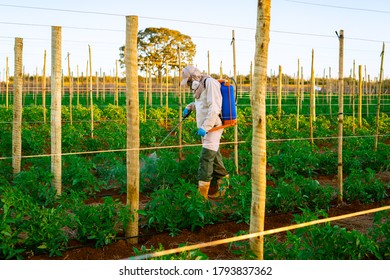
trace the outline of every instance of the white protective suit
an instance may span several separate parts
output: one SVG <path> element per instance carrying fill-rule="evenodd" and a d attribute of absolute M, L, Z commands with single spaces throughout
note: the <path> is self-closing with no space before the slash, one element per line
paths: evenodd
<path fill-rule="evenodd" d="M 201 82 L 205 82 L 205 88 L 198 99 L 195 99 L 195 102 L 189 104 L 185 107 L 192 111 L 196 111 L 196 119 L 198 128 L 203 128 L 206 132 L 210 130 L 211 128 L 223 125 L 220 117 L 222 105 L 222 97 L 220 89 L 221 87 L 220 83 L 212 77 L 207 77 L 205 80 L 201 78 Z M 224 129 L 219 129 L 208 133 L 202 138 L 202 145 L 203 147 L 213 151 L 218 151 L 221 137 Z"/>
<path fill-rule="evenodd" d="M 195 67 L 190 65 L 183 69 L 182 74 L 183 74 L 181 84 L 182 86 L 186 84 L 192 88 L 195 101 L 187 105 L 186 109 L 190 111 L 196 111 L 196 119 L 198 129 L 202 129 L 207 132 L 202 138 L 202 148 L 199 161 L 198 176 L 198 189 L 201 195 L 207 200 L 212 179 L 217 180 L 217 187 L 218 191 L 209 197 L 215 198 L 224 195 L 224 190 L 222 187 L 222 180 L 229 177 L 227 170 L 224 166 L 222 156 L 219 150 L 220 140 L 223 132 L 223 128 L 212 131 L 209 131 L 213 128 L 222 125 L 222 121 L 220 117 L 222 106 L 222 101 L 221 86 L 218 81 L 207 75 L 202 75 L 200 71 Z"/>

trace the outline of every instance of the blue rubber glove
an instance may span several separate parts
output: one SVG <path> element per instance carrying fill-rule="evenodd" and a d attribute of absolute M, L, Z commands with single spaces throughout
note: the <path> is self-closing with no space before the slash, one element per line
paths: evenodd
<path fill-rule="evenodd" d="M 183 116 L 184 118 L 188 117 L 191 113 L 191 112 L 192 111 L 187 108 L 185 108 L 183 112 Z"/>
<path fill-rule="evenodd" d="M 197 132 L 197 135 L 201 136 L 205 136 L 207 133 L 203 128 L 199 128 Z"/>

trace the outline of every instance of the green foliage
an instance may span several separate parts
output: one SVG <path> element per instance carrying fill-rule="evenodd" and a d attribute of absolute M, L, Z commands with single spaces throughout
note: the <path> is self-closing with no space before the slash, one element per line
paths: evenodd
<path fill-rule="evenodd" d="M 176 63 L 178 60 L 178 55 L 177 48 L 181 50 L 180 56 L 182 64 L 187 64 L 191 62 L 196 52 L 195 45 L 192 41 L 190 36 L 182 34 L 178 31 L 162 27 L 158 28 L 154 27 L 150 27 L 138 32 L 138 55 L 139 67 L 141 71 L 148 69 L 155 73 L 155 75 L 161 78 L 166 66 L 166 63 L 160 63 L 165 61 L 169 62 L 168 68 L 178 70 L 178 66 Z M 120 49 L 121 64 L 123 65 L 124 51 L 124 45 Z"/>
<path fill-rule="evenodd" d="M 189 229 L 193 231 L 199 227 L 203 227 L 208 224 L 211 224 L 218 220 L 220 214 L 214 210 L 210 202 L 205 200 L 199 193 L 195 186 L 180 179 L 180 184 L 173 185 L 172 187 L 166 187 L 162 186 L 151 194 L 151 199 L 146 205 L 144 210 L 138 210 L 147 227 L 156 229 L 158 231 L 168 230 L 172 236 L 176 235 L 183 229 Z"/>
<path fill-rule="evenodd" d="M 187 181 L 193 183 L 193 184 L 197 184 L 197 178 L 198 172 L 199 162 L 201 147 L 193 147 L 189 149 L 183 149 L 183 153 L 185 153 L 185 159 L 180 161 L 179 162 L 179 168 L 181 176 L 182 178 L 185 173 L 185 177 Z"/>
<path fill-rule="evenodd" d="M 245 260 L 253 260 L 257 259 L 257 256 L 251 251 L 248 239 L 240 241 L 236 241 L 231 243 L 230 242 L 228 248 L 231 253 L 240 257 L 240 259 Z M 240 231 L 234 236 L 239 236 L 248 234 L 248 232 L 246 231 Z"/>
<path fill-rule="evenodd" d="M 161 126 L 154 121 L 152 120 L 146 120 L 146 122 L 140 124 L 140 145 L 143 146 L 147 147 L 156 146 L 156 143 L 164 138 L 158 139 L 162 136 L 160 135 L 169 134 Z"/>
<path fill-rule="evenodd" d="M 337 152 L 331 149 L 327 148 L 322 148 L 322 149 L 318 154 L 317 152 L 318 163 L 319 161 L 318 168 L 318 172 L 319 174 L 330 175 L 337 174 L 338 158 Z"/>
<path fill-rule="evenodd" d="M 75 121 L 90 121 L 91 119 L 91 108 L 89 107 L 84 107 L 80 105 L 76 106 L 72 106 L 72 120 Z M 95 103 L 93 106 L 93 113 L 94 121 L 98 121 L 101 120 L 102 112 L 102 111 Z M 62 106 L 61 109 L 62 117 L 61 115 L 62 120 L 66 121 L 70 121 L 70 114 L 69 107 L 65 106 Z"/>
<path fill-rule="evenodd" d="M 24 224 L 24 230 L 26 234 L 26 238 L 23 242 L 23 245 L 27 248 L 33 250 L 37 253 L 48 252 L 50 256 L 55 255 L 61 255 L 61 251 L 65 250 L 68 243 L 68 237 L 66 233 L 63 229 L 67 224 L 67 213 L 60 207 L 53 208 L 31 207 L 28 215 L 28 219 Z"/>
<path fill-rule="evenodd" d="M 185 176 L 188 182 L 196 184 L 197 182 L 197 177 L 199 162 L 200 147 L 191 148 L 191 152 L 186 153 L 186 158 L 178 162 L 176 159 L 178 156 L 178 152 L 166 149 L 161 149 L 149 155 L 140 155 L 140 162 L 141 190 L 144 191 L 151 191 L 162 185 L 169 186 L 180 183 L 179 179 Z"/>
<path fill-rule="evenodd" d="M 2 258 L 13 259 L 19 259 L 23 258 L 22 253 L 27 250 L 33 250 L 36 252 L 47 252 L 51 255 L 60 255 L 60 251 L 66 246 L 68 239 L 62 228 L 66 225 L 65 220 L 66 214 L 61 207 L 53 208 L 46 208 L 36 202 L 33 197 L 28 194 L 22 187 L 15 186 L 11 187 L 0 187 L 1 200 L 0 207 L 4 210 L 0 215 L 1 222 L 0 228 L 2 243 L 0 246 Z"/>
<path fill-rule="evenodd" d="M 276 187 L 267 187 L 267 206 L 271 211 L 285 213 L 291 211 L 295 211 L 299 208 L 306 207 L 310 209 L 329 209 L 331 200 L 337 195 L 331 186 L 321 186 L 319 182 L 310 178 L 306 178 L 293 172 L 289 172 L 285 177 L 278 178 L 275 182 Z"/>
<path fill-rule="evenodd" d="M 389 210 L 383 211 L 375 213 L 373 227 L 368 230 L 368 235 L 370 239 L 376 241 L 378 245 L 378 250 L 381 257 L 379 258 L 389 260 L 390 258 L 390 249 L 389 251 L 390 245 L 390 212 Z"/>
<path fill-rule="evenodd" d="M 288 231 L 284 242 L 279 241 L 276 237 L 266 237 L 265 248 L 265 259 L 290 260 L 343 260 L 347 259 L 356 260 L 378 258 L 382 258 L 378 252 L 378 244 L 367 236 L 354 230 L 348 231 L 344 228 L 337 226 L 332 226 L 328 224 L 322 225 L 323 224 L 296 229 L 294 233 Z M 314 214 L 310 211 L 304 210 L 302 216 L 295 216 L 296 223 L 302 223 L 307 221 L 316 220 L 321 216 L 327 216 L 324 211 Z"/>
<path fill-rule="evenodd" d="M 49 158 L 45 158 L 38 160 L 35 159 L 35 165 L 32 165 L 28 170 L 22 171 L 15 176 L 13 183 L 15 188 L 17 188 L 26 195 L 32 198 L 34 202 L 41 207 L 54 207 L 56 200 L 56 191 L 51 185 L 52 179 L 52 175 L 50 171 L 50 165 L 47 164 Z"/>
<path fill-rule="evenodd" d="M 45 124 L 38 126 L 28 126 L 23 128 L 22 137 L 23 152 L 27 155 L 38 155 L 45 154 L 50 148 L 50 143 L 46 140 L 50 138 L 50 126 Z"/>
<path fill-rule="evenodd" d="M 350 138 L 345 141 L 345 151 L 343 155 L 343 160 L 344 168 L 345 172 L 350 173 L 354 170 L 363 170 L 369 168 L 376 171 L 385 170 L 389 169 L 390 155 L 390 146 L 379 143 L 377 151 L 374 151 L 374 138 L 370 137 L 371 138 Z"/>
<path fill-rule="evenodd" d="M 87 205 L 81 201 L 77 201 L 72 207 L 72 213 L 73 213 L 71 225 L 74 224 L 77 231 L 77 239 L 83 242 L 86 242 L 90 240 L 94 241 L 96 247 L 103 246 L 112 243 L 115 239 L 118 233 L 124 229 L 133 217 L 130 210 L 130 206 L 123 206 L 119 200 L 115 200 L 111 197 L 103 197 L 103 203 Z"/>
<path fill-rule="evenodd" d="M 141 157 L 141 180 L 142 184 L 141 186 L 143 191 L 148 191 L 153 190 L 160 186 L 165 185 L 172 185 L 178 183 L 178 179 L 180 178 L 179 165 L 175 158 L 177 156 L 176 152 L 165 150 L 160 150 L 154 154 Z"/>
<path fill-rule="evenodd" d="M 358 171 L 354 171 L 345 179 L 344 184 L 344 193 L 345 199 L 349 202 L 356 200 L 358 200 L 363 203 L 369 203 L 379 201 L 387 197 L 387 191 L 390 187 L 389 185 L 386 186 L 385 184 L 375 177 L 375 171 L 368 168 L 364 171 L 360 170 Z"/>
<path fill-rule="evenodd" d="M 385 113 L 381 113 L 380 115 L 378 124 L 379 126 L 378 131 L 379 129 L 379 134 L 387 134 L 388 136 L 390 129 L 390 117 L 389 115 Z"/>
<path fill-rule="evenodd" d="M 5 124 L 1 124 L 0 122 L 0 124 L 2 127 L 0 130 L 0 154 L 3 156 L 11 156 L 12 154 L 12 130 L 11 125 Z"/>
<path fill-rule="evenodd" d="M 111 149 L 124 149 L 126 146 L 126 127 L 123 123 L 112 121 L 101 122 L 98 126 L 95 126 L 94 133 L 94 140 L 89 139 L 92 141 L 96 140 L 94 144 L 97 150 L 102 149 L 108 150 Z"/>
<path fill-rule="evenodd" d="M 85 138 L 87 134 L 88 136 L 89 127 L 86 126 L 85 123 L 80 123 L 76 125 L 72 125 L 69 123 L 65 123 L 62 127 L 62 150 L 65 152 L 76 152 L 81 151 L 84 149 L 85 145 Z"/>
<path fill-rule="evenodd" d="M 30 252 L 58 255 L 65 249 L 69 238 L 76 238 L 86 243 L 93 241 L 97 247 L 114 241 L 120 229 L 131 217 L 131 213 L 116 201 L 106 201 L 99 205 L 85 205 L 84 200 L 104 188 L 119 188 L 126 193 L 126 177 L 125 152 L 99 153 L 86 156 L 63 156 L 63 194 L 59 198 L 51 186 L 50 157 L 35 159 L 23 159 L 21 172 L 14 177 L 10 158 L 12 151 L 12 105 L 8 110 L 0 106 L 0 174 L 0 259 L 18 259 Z M 234 161 L 224 153 L 234 145 L 222 145 L 225 165 L 231 175 L 229 188 L 224 199 L 211 203 L 199 196 L 196 186 L 200 146 L 183 147 L 184 160 L 178 161 L 178 149 L 156 149 L 156 158 L 147 157 L 155 150 L 141 151 L 140 190 L 152 192 L 150 203 L 140 213 L 148 228 L 170 232 L 173 236 L 185 228 L 193 230 L 224 218 L 249 223 L 251 206 L 252 127 L 250 106 L 240 106 L 238 110 L 238 125 L 239 141 L 247 141 L 239 146 L 239 175 L 235 175 Z M 297 211 L 301 208 L 327 210 L 336 194 L 330 186 L 320 185 L 313 175 L 326 175 L 335 176 L 337 172 L 337 139 L 316 139 L 314 146 L 305 140 L 267 141 L 267 161 L 272 169 L 267 178 L 272 185 L 267 187 L 267 213 Z M 266 243 L 269 257 L 280 259 L 363 259 L 368 258 L 389 259 L 389 220 L 388 211 L 375 216 L 373 228 L 368 230 L 368 236 L 327 225 L 287 234 L 286 243 L 271 239 Z M 390 170 L 390 155 L 389 136 L 379 136 L 378 150 L 374 152 L 374 137 L 348 137 L 344 139 L 343 155 L 345 179 L 344 184 L 344 198 L 349 202 L 359 200 L 362 204 L 380 201 L 388 196 L 389 184 L 380 178 L 377 173 Z M 90 107 L 73 106 L 73 124 L 69 124 L 70 112 L 68 107 L 62 106 L 62 149 L 64 153 L 84 151 L 123 149 L 126 144 L 126 115 L 125 106 L 108 105 L 100 99 L 94 106 L 95 120 L 94 138 L 91 138 Z M 146 113 L 140 110 L 140 138 L 142 147 L 157 147 L 178 121 L 177 99 L 171 98 L 169 102 L 174 108 L 154 106 L 148 107 Z M 25 107 L 23 114 L 23 155 L 48 154 L 50 150 L 50 123 L 43 124 L 43 108 L 39 106 Z M 269 113 L 276 109 L 271 107 L 267 116 L 267 139 L 306 139 L 309 135 L 309 117 L 300 115 L 300 129 L 296 131 L 296 118 L 294 108 L 295 99 L 288 100 L 283 105 L 284 114 L 280 120 Z M 347 115 L 344 120 L 345 135 L 358 136 L 374 135 L 376 115 L 365 116 L 361 129 Z M 318 116 L 314 124 L 314 137 L 337 136 L 337 118 L 335 114 L 328 116 Z M 195 135 L 196 127 L 194 113 L 182 123 L 184 144 L 200 144 L 200 138 Z M 230 245 L 231 252 L 245 259 L 251 258 L 247 242 L 238 242 Z M 390 123 L 388 115 L 382 113 L 379 122 L 379 135 L 388 134 Z M 178 142 L 178 129 L 162 144 L 176 146 Z M 234 141 L 234 128 L 225 129 L 222 141 Z M 316 219 L 319 213 L 310 215 L 304 210 L 305 218 Z M 321 106 L 319 112 L 327 113 L 328 106 Z M 197 258 L 193 256 L 182 255 L 178 258 Z M 309 108 L 304 104 L 302 115 Z"/>
<path fill-rule="evenodd" d="M 120 188 L 124 193 L 126 190 L 126 177 L 127 173 L 125 162 L 126 155 L 123 153 L 101 153 L 96 155 L 93 159 L 93 161 L 96 167 L 97 174 L 96 174 L 99 180 L 104 180 L 102 185 L 108 188 Z"/>
<path fill-rule="evenodd" d="M 112 104 L 108 104 L 102 111 L 102 117 L 103 115 L 105 119 L 112 121 L 121 121 L 123 124 L 126 119 L 126 108 L 123 106 L 117 106 Z"/>
<path fill-rule="evenodd" d="M 24 107 L 23 110 L 23 121 L 29 123 L 35 123 L 35 125 L 40 124 L 43 120 L 44 115 L 43 110 L 44 109 L 43 106 L 31 106 L 29 107 Z"/>
<path fill-rule="evenodd" d="M 26 250 L 20 244 L 22 240 L 21 234 L 24 230 L 21 226 L 24 222 L 24 214 L 23 210 L 27 210 L 25 206 L 32 202 L 31 200 L 27 201 L 23 200 L 23 193 L 17 188 L 13 188 L 10 186 L 0 186 L 0 209 L 3 209 L 0 212 L 0 259 L 23 259 L 22 253 Z"/>
<path fill-rule="evenodd" d="M 13 116 L 13 104 L 9 105 L 8 110 L 5 106 L 1 105 L 0 106 L 0 120 L 3 122 L 9 123 L 11 122 L 12 124 Z"/>
<path fill-rule="evenodd" d="M 269 209 L 273 212 L 278 213 L 285 213 L 291 211 L 295 211 L 298 206 L 302 204 L 302 197 L 299 186 L 293 185 L 288 182 L 284 181 L 284 178 L 279 180 L 277 183 L 277 187 L 271 187 L 267 188 L 267 197 L 266 195 L 267 200 L 266 204 Z"/>
<path fill-rule="evenodd" d="M 0 160 L 0 186 L 5 186 L 9 185 L 13 178 L 12 169 L 12 160 L 10 159 L 3 159 L 5 160 Z"/>
<path fill-rule="evenodd" d="M 318 172 L 319 166 L 319 160 L 316 154 L 316 147 L 311 145 L 308 141 L 301 140 L 303 141 L 287 141 L 280 144 L 279 149 L 276 155 L 270 156 L 267 161 L 269 165 L 273 167 L 274 171 L 279 175 L 283 175 L 291 171 L 295 172 L 302 175 L 308 175 L 310 176 Z"/>
<path fill-rule="evenodd" d="M 71 155 L 69 156 L 63 157 L 63 165 L 62 174 L 63 186 L 65 190 L 70 189 L 81 191 L 85 192 L 89 194 L 93 194 L 99 191 L 103 185 L 104 182 L 98 181 L 95 175 L 96 171 L 96 166 L 93 162 L 82 156 Z"/>
<path fill-rule="evenodd" d="M 220 211 L 228 215 L 230 219 L 235 220 L 238 222 L 245 222 L 249 224 L 250 220 L 250 214 L 252 195 L 252 181 L 246 176 L 233 175 L 229 180 L 230 186 L 226 191 L 224 199 L 220 202 L 219 207 Z"/>

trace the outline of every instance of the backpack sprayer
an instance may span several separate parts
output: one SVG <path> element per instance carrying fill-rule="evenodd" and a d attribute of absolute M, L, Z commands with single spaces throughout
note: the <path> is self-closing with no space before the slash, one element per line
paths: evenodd
<path fill-rule="evenodd" d="M 221 115 L 222 125 L 217 127 L 214 127 L 207 132 L 211 132 L 216 130 L 233 126 L 237 125 L 237 114 L 236 105 L 237 97 L 233 85 L 227 80 L 218 80 L 221 85 L 222 105 Z M 175 131 L 190 114 L 189 113 L 183 117 L 183 118 L 168 134 L 160 143 L 157 147 L 160 147 L 171 134 Z M 148 158 L 157 158 L 156 150 Z M 234 83 L 237 89 L 236 81 L 232 78 L 230 78 Z"/>
<path fill-rule="evenodd" d="M 217 81 L 221 84 L 222 106 L 221 110 L 221 114 L 222 126 L 214 127 L 207 132 L 211 132 L 216 130 L 233 126 L 237 125 L 237 111 L 236 107 L 237 97 L 233 86 L 228 80 L 220 79 Z M 237 87 L 236 81 L 232 78 L 229 78 L 234 82 L 236 89 Z"/>

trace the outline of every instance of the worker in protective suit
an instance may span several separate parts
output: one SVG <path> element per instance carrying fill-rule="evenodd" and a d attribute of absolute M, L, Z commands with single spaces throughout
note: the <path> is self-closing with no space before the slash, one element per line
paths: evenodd
<path fill-rule="evenodd" d="M 198 189 L 201 195 L 206 199 L 211 198 L 215 198 L 223 196 L 228 185 L 228 180 L 229 176 L 227 171 L 224 166 L 219 148 L 221 137 L 224 129 L 219 129 L 208 132 L 211 129 L 222 125 L 222 121 L 220 117 L 222 105 L 222 97 L 220 89 L 221 86 L 219 82 L 210 76 L 202 74 L 200 70 L 191 65 L 186 67 L 182 71 L 182 77 L 181 86 L 188 85 L 192 90 L 195 101 L 187 105 L 183 112 L 183 117 L 187 117 L 192 111 L 196 112 L 197 129 L 198 127 L 197 135 L 200 135 L 202 140 L 202 150 L 200 155 L 200 159 L 198 171 Z M 208 195 L 212 179 L 216 180 L 218 189 L 216 193 Z"/>

